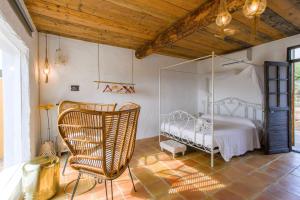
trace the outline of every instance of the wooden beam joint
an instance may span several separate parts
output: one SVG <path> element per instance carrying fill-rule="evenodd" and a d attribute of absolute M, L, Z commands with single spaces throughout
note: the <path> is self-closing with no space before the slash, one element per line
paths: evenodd
<path fill-rule="evenodd" d="M 219 0 L 213 0 L 207 1 L 201 5 L 195 10 L 176 22 L 164 31 L 158 35 L 155 39 L 145 44 L 136 50 L 135 56 L 140 59 L 145 57 L 163 48 L 173 44 L 177 41 L 186 37 L 191 34 L 195 32 L 201 27 L 207 26 L 215 21 L 218 10 Z M 239 9 L 244 5 L 245 1 L 243 0 L 227 0 L 227 5 L 229 12 L 233 13 Z"/>

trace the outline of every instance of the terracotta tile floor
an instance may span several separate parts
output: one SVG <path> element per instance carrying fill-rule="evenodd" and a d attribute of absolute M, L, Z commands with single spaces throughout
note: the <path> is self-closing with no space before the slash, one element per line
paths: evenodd
<path fill-rule="evenodd" d="M 119 178 L 113 181 L 114 193 L 114 199 L 178 199 L 199 200 L 203 199 L 234 200 L 250 199 L 261 200 L 293 200 L 300 199 L 300 154 L 294 153 L 271 155 L 264 155 L 259 151 L 252 152 L 240 157 L 236 157 L 227 163 L 218 155 L 216 159 L 216 167 L 212 169 L 209 165 L 210 158 L 208 154 L 198 151 L 194 151 L 190 150 L 185 156 L 178 155 L 174 160 L 169 153 L 160 151 L 158 142 L 158 138 L 151 138 L 137 141 L 135 153 L 130 165 L 134 176 L 137 192 L 134 192 L 127 171 Z M 85 194 L 76 196 L 77 200 L 105 199 L 105 191 L 104 184 L 98 184 L 94 189 Z M 66 184 L 77 177 L 77 172 L 68 167 L 65 176 L 61 176 L 61 186 L 59 194 L 53 198 L 58 200 L 70 198 L 64 194 L 63 189 Z M 92 183 L 92 179 L 88 179 L 79 187 L 82 188 Z M 110 200 L 110 189 L 108 191 Z"/>

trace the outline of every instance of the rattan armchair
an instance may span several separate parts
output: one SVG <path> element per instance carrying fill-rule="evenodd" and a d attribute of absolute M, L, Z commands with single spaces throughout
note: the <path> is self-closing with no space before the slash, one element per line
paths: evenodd
<path fill-rule="evenodd" d="M 113 199 L 112 181 L 117 178 L 128 168 L 134 190 L 135 190 L 134 184 L 130 170 L 129 165 L 134 150 L 138 120 L 140 109 L 139 105 L 130 103 L 124 106 L 123 105 L 119 111 L 107 112 L 87 110 L 88 109 L 73 108 L 63 111 L 60 115 L 58 121 L 58 127 L 60 135 L 66 143 L 72 155 L 69 160 L 70 166 L 80 172 L 74 188 L 71 199 L 74 197 L 80 177 L 83 173 L 88 174 L 104 181 L 106 192 L 106 199 L 107 197 L 107 181 L 111 181 L 111 195 Z"/>
<path fill-rule="evenodd" d="M 58 113 L 59 115 L 64 111 L 71 108 L 85 109 L 89 110 L 98 111 L 115 111 L 117 104 L 115 103 L 108 104 L 90 103 L 81 102 L 69 101 L 62 101 L 59 105 L 58 109 Z M 68 152 L 66 160 L 62 171 L 62 175 L 64 175 L 70 154 L 70 152 Z"/>
<path fill-rule="evenodd" d="M 116 103 L 107 104 L 91 103 L 80 102 L 70 101 L 62 101 L 59 105 L 58 109 L 58 113 L 60 114 L 64 111 L 71 108 L 75 108 L 91 110 L 98 111 L 115 111 L 115 109 L 117 105 Z"/>

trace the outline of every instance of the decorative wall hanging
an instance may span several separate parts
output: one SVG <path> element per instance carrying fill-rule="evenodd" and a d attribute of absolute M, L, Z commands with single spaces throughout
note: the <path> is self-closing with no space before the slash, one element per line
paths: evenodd
<path fill-rule="evenodd" d="M 128 94 L 135 93 L 135 90 L 134 85 L 136 84 L 129 83 L 113 82 L 103 81 L 99 81 L 99 83 L 101 83 L 105 84 L 105 86 L 103 90 L 104 94 L 106 92 L 111 93 Z"/>
<path fill-rule="evenodd" d="M 66 59 L 65 55 L 64 55 L 62 50 L 61 47 L 61 41 L 59 36 L 59 45 L 57 50 L 56 48 L 55 57 L 55 65 L 59 66 L 64 65 L 65 65 L 67 60 Z"/>
<path fill-rule="evenodd" d="M 48 61 L 48 40 L 47 35 L 46 33 L 45 40 L 46 38 L 46 43 L 45 56 L 45 60 L 44 67 L 43 71 L 45 75 L 45 83 L 48 83 L 48 78 L 50 71 L 50 65 Z"/>
<path fill-rule="evenodd" d="M 102 84 L 104 85 L 104 89 L 101 91 L 104 93 L 110 93 L 127 94 L 131 94 L 135 93 L 135 85 L 133 82 L 134 59 L 134 54 L 132 50 L 132 52 L 131 58 L 132 56 L 131 75 L 131 82 L 129 83 L 121 82 L 105 81 L 101 80 L 100 65 L 100 59 L 99 52 L 100 46 L 98 42 L 98 80 L 93 82 L 98 84 L 97 90 L 98 89 L 100 89 L 100 85 Z"/>

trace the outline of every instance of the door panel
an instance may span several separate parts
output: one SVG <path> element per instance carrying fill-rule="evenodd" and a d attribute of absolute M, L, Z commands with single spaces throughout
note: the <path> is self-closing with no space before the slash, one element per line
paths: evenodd
<path fill-rule="evenodd" d="M 290 138 L 289 134 L 290 126 L 290 86 L 291 82 L 290 77 L 290 70 L 288 62 L 272 62 L 266 61 L 265 64 L 265 124 L 266 140 L 265 149 L 267 154 L 275 153 L 290 152 Z"/>

